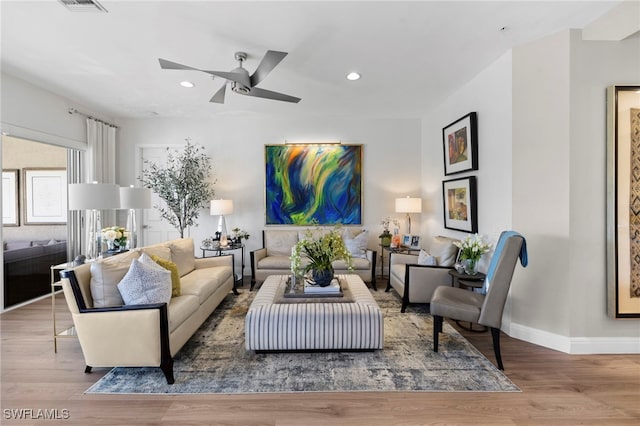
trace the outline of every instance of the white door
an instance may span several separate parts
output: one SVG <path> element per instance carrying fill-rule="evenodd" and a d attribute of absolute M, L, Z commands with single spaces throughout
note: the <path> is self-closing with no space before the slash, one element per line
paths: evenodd
<path fill-rule="evenodd" d="M 142 233 L 143 240 L 140 245 L 150 245 L 174 239 L 180 237 L 179 231 L 163 219 L 159 211 L 155 206 L 165 206 L 164 202 L 157 194 L 152 192 L 151 201 L 152 208 L 143 210 Z M 166 164 L 167 152 L 167 148 L 172 149 L 181 147 L 179 146 L 141 146 L 138 151 L 138 176 L 142 175 L 141 171 L 148 169 L 148 161 L 160 165 Z"/>

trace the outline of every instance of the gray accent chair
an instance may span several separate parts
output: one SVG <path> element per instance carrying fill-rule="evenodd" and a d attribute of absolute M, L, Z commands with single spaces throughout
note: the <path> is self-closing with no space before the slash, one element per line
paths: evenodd
<path fill-rule="evenodd" d="M 500 370 L 504 369 L 501 357 L 499 337 L 503 311 L 518 256 L 523 266 L 527 265 L 526 243 L 523 236 L 512 231 L 502 232 L 496 247 L 487 275 L 483 289 L 483 294 L 460 288 L 443 286 L 436 289 L 431 300 L 430 309 L 434 321 L 433 342 L 433 351 L 438 353 L 438 339 L 442 329 L 444 317 L 455 320 L 479 324 L 488 327 L 491 331 L 496 361 Z"/>
<path fill-rule="evenodd" d="M 431 299 L 436 288 L 451 282 L 450 270 L 452 270 L 460 249 L 453 244 L 459 240 L 443 236 L 437 236 L 431 239 L 428 251 L 435 263 L 430 265 L 419 265 L 419 254 L 408 254 L 391 252 L 389 260 L 389 279 L 385 291 L 389 292 L 393 288 L 402 299 L 401 311 L 403 314 L 411 303 L 430 303 Z"/>

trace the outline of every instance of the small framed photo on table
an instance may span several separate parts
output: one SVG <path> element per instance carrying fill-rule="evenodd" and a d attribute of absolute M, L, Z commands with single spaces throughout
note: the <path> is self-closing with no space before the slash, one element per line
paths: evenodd
<path fill-rule="evenodd" d="M 403 239 L 402 243 L 403 247 L 414 249 L 419 249 L 420 236 L 416 235 L 412 235 L 407 234 L 403 235 Z"/>

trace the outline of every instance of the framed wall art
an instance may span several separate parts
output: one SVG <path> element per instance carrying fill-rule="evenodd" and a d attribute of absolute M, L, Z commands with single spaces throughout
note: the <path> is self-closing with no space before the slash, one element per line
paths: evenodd
<path fill-rule="evenodd" d="M 640 318 L 640 85 L 616 86 L 607 88 L 607 261 L 608 313 L 611 318 Z"/>
<path fill-rule="evenodd" d="M 24 225 L 46 225 L 65 224 L 67 221 L 67 173 L 65 168 L 25 168 L 23 171 L 23 189 Z"/>
<path fill-rule="evenodd" d="M 450 175 L 467 171 L 478 169 L 477 117 L 476 112 L 471 112 L 443 128 L 442 132 L 443 136 L 444 167 L 445 175 Z"/>
<path fill-rule="evenodd" d="M 444 218 L 445 228 L 472 233 L 477 233 L 477 195 L 476 178 L 472 176 L 468 177 L 443 181 L 443 194 Z"/>
<path fill-rule="evenodd" d="M 19 173 L 18 169 L 3 169 L 2 174 L 2 198 L 3 226 L 19 226 Z"/>
<path fill-rule="evenodd" d="M 266 225 L 293 225 L 304 226 L 316 224 L 325 225 L 341 224 L 346 225 L 362 225 L 362 145 L 330 144 L 284 144 L 284 145 L 265 145 L 265 197 Z"/>

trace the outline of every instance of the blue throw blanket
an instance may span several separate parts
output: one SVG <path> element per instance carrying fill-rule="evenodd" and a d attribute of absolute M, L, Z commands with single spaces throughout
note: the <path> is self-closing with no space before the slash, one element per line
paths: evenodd
<path fill-rule="evenodd" d="M 512 236 L 521 236 L 523 239 L 523 243 L 519 255 L 520 263 L 525 268 L 528 264 L 528 259 L 526 243 L 526 239 L 519 233 L 515 231 L 504 231 L 500 236 L 493 255 L 482 290 L 482 294 L 486 294 L 494 277 L 499 258 L 508 238 Z"/>

